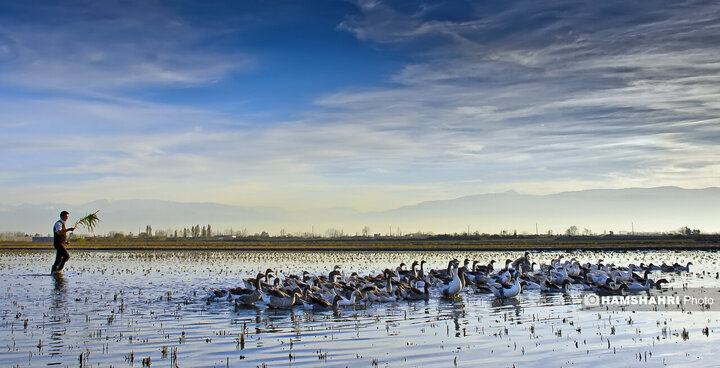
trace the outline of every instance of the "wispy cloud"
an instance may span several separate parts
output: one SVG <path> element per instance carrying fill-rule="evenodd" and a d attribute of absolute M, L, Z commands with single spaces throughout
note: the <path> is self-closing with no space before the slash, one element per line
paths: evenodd
<path fill-rule="evenodd" d="M 439 141 L 450 137 L 459 146 L 473 140 L 483 149 L 476 155 L 449 155 L 459 160 L 458 167 L 485 167 L 477 174 L 498 182 L 511 183 L 512 178 L 526 178 L 514 185 L 536 187 L 535 182 L 553 181 L 556 176 L 586 181 L 589 186 L 625 186 L 617 177 L 633 178 L 645 184 L 664 183 L 694 187 L 708 185 L 713 167 L 708 165 L 719 156 L 708 136 L 718 138 L 719 129 L 716 120 L 720 88 L 713 81 L 720 73 L 720 59 L 710 46 L 717 43 L 718 7 L 705 2 L 658 8 L 648 4 L 583 4 L 570 2 L 503 4 L 501 9 L 489 9 L 479 4 L 458 14 L 437 13 L 431 6 L 407 10 L 392 2 L 358 2 L 364 14 L 347 20 L 340 27 L 356 34 L 359 39 L 395 47 L 413 47 L 421 61 L 407 67 L 392 79 L 400 86 L 384 90 L 340 93 L 319 102 L 324 105 L 347 109 L 383 127 L 386 120 L 429 134 Z M 694 171 L 681 170 L 672 175 L 667 173 L 682 164 L 693 163 Z"/>
<path fill-rule="evenodd" d="M 230 22 L 206 23 L 154 2 L 131 3 L 130 7 L 84 3 L 75 8 L 50 5 L 39 10 L 66 20 L 44 24 L 19 18 L 0 23 L 0 57 L 7 66 L 0 71 L 0 82 L 23 90 L 0 103 L 0 125 L 6 141 L 0 148 L 4 158 L 0 170 L 0 196 L 23 202 L 58 194 L 70 198 L 150 198 L 306 207 L 348 205 L 363 209 L 386 209 L 409 203 L 513 188 L 522 192 L 541 193 L 588 188 L 675 185 L 694 188 L 718 185 L 720 93 L 720 57 L 715 50 L 719 40 L 720 8 L 704 1 L 680 5 L 640 3 L 515 2 L 490 5 L 454 1 L 417 6 L 377 0 L 356 2 L 355 13 L 339 18 L 334 32 L 345 32 L 382 52 L 398 52 L 410 60 L 387 78 L 386 83 L 361 88 L 354 85 L 326 92 L 311 108 L 283 121 L 257 122 L 250 116 L 215 109 L 212 103 L 193 105 L 147 98 L 156 89 L 180 90 L 229 83 L 233 72 L 251 72 L 259 59 L 241 48 L 217 46 L 230 34 L 237 35 Z M 218 94 L 229 105 L 241 97 Z M 56 182 L 69 183 L 64 189 L 52 189 Z"/>
<path fill-rule="evenodd" d="M 74 94 L 86 95 L 94 93 L 162 86 L 182 87 L 215 82 L 231 71 L 246 69 L 252 65 L 252 58 L 241 51 L 221 50 L 211 45 L 214 39 L 222 35 L 223 29 L 194 26 L 178 15 L 174 9 L 162 6 L 160 2 L 144 1 L 127 3 L 111 1 L 99 3 L 90 1 L 71 1 L 63 5 L 48 3 L 31 6 L 6 4 L 10 9 L 0 25 L 0 56 L 6 65 L 0 78 L 7 83 L 42 90 L 54 90 Z M 13 12 L 21 13 L 21 17 L 12 17 Z"/>

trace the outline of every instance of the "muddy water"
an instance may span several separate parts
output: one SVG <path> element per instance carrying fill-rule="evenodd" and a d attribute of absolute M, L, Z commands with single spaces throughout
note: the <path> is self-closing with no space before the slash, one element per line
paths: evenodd
<path fill-rule="evenodd" d="M 63 277 L 46 276 L 55 254 L 38 251 L 13 251 L 0 253 L 0 366 L 61 366 L 142 367 L 144 363 L 152 366 L 209 367 L 452 367 L 601 366 L 606 362 L 616 366 L 719 366 L 720 312 L 674 312 L 590 311 L 581 306 L 582 292 L 545 294 L 527 291 L 514 300 L 499 301 L 491 295 L 463 292 L 456 301 L 438 299 L 436 290 L 429 301 L 378 303 L 361 308 L 314 312 L 300 307 L 290 310 L 272 310 L 262 305 L 237 309 L 228 301 L 207 303 L 208 289 L 238 286 L 238 280 L 273 267 L 283 276 L 306 271 L 325 274 L 338 264 L 346 273 L 375 274 L 386 268 L 422 259 L 428 261 L 425 268 L 444 268 L 450 258 L 501 261 L 521 255 L 513 252 L 363 252 L 73 252 Z M 720 288 L 717 252 L 585 252 L 565 255 L 583 262 L 630 263 L 694 262 L 689 273 L 654 273 L 653 278 L 667 277 L 670 288 L 697 287 Z M 547 263 L 559 253 L 533 253 L 534 261 Z"/>

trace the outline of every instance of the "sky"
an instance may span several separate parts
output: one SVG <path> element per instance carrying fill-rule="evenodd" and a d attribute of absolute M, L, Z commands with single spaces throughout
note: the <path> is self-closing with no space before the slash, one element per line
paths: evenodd
<path fill-rule="evenodd" d="M 348 206 L 361 211 L 380 211 L 425 201 L 512 190 L 525 194 L 546 194 L 573 190 L 671 186 L 703 188 L 720 184 L 720 4 L 710 1 L 298 1 L 200 1 L 114 0 L 0 1 L 0 203 L 12 206 L 27 203 L 86 203 L 96 200 L 152 199 L 300 209 Z"/>

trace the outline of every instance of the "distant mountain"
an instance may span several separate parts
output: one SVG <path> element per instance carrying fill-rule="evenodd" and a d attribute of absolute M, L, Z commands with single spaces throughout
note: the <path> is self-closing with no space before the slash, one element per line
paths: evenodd
<path fill-rule="evenodd" d="M 432 201 L 374 214 L 373 219 L 393 223 L 413 224 L 420 229 L 432 229 L 431 225 L 449 232 L 465 232 L 469 224 L 471 231 L 497 233 L 503 230 L 534 233 L 537 225 L 538 232 L 545 233 L 550 229 L 556 233 L 564 231 L 574 224 L 582 231 L 585 227 L 597 233 L 608 231 L 645 231 L 667 231 L 687 226 L 709 232 L 720 231 L 720 188 L 688 189 L 673 187 L 639 188 L 612 190 L 590 190 L 560 193 L 552 195 L 524 195 L 513 192 L 467 196 L 452 200 Z"/>
<path fill-rule="evenodd" d="M 327 229 L 343 230 L 347 234 L 359 233 L 364 226 L 370 227 L 371 233 L 408 233 L 417 231 L 443 233 L 474 231 L 496 233 L 503 231 L 526 233 L 545 233 L 549 230 L 559 234 L 574 224 L 582 231 L 585 227 L 596 233 L 630 231 L 642 232 L 675 230 L 682 226 L 700 229 L 704 232 L 720 232 L 720 188 L 688 189 L 672 187 L 608 190 L 588 190 L 545 195 L 525 195 L 510 191 L 504 193 L 473 195 L 455 199 L 430 201 L 386 211 L 372 212 L 359 212 L 351 208 L 342 207 L 316 210 L 290 211 L 275 207 L 250 207 L 226 205 L 214 203 L 184 203 L 148 200 L 96 201 L 78 206 L 63 204 L 26 205 L 14 206 L 0 205 L 0 231 L 21 231 L 29 233 L 48 234 L 61 209 L 71 211 L 71 220 L 97 210 L 102 220 L 96 231 L 101 234 L 113 231 L 132 232 L 145 231 L 145 225 L 151 225 L 155 231 L 211 224 L 215 231 L 247 229 L 250 234 L 266 231 L 276 235 L 283 229 L 289 233 L 312 232 L 323 235 Z"/>

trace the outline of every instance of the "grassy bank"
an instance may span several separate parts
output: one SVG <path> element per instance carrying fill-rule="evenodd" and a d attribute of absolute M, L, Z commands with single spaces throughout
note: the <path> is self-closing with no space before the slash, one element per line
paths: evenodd
<path fill-rule="evenodd" d="M 464 250 L 471 251 L 494 250 L 578 250 L 589 249 L 600 250 L 671 249 L 695 249 L 716 250 L 720 249 L 720 240 L 712 238 L 699 240 L 690 238 L 586 238 L 582 237 L 560 238 L 533 238 L 471 239 L 427 239 L 423 240 L 411 239 L 271 239 L 201 240 L 182 239 L 166 240 L 138 240 L 85 239 L 71 242 L 70 249 L 85 250 L 328 250 L 378 251 L 387 250 L 434 250 L 441 251 Z M 52 249 L 52 244 L 44 242 L 0 242 L 0 249 Z"/>

